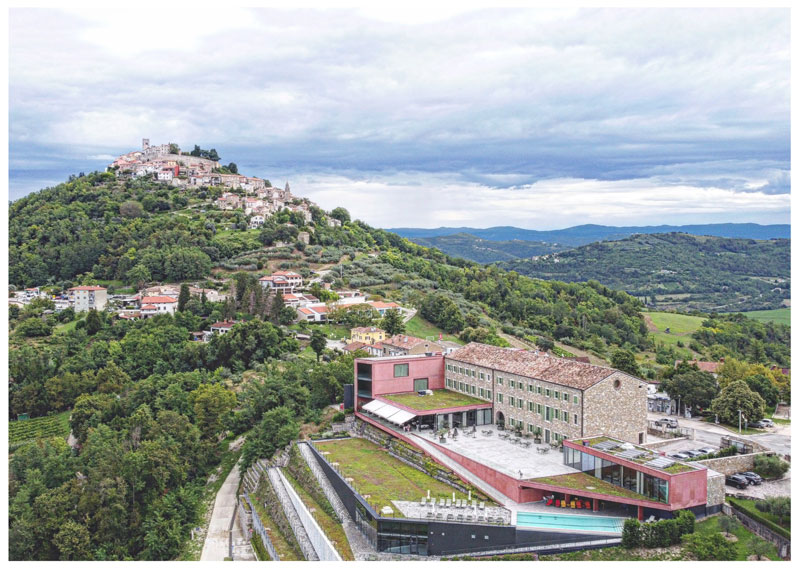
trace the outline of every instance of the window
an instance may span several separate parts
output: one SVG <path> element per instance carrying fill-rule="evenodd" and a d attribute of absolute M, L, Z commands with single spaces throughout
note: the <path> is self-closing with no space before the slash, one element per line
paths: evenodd
<path fill-rule="evenodd" d="M 537 404 L 537 412 L 540 416 L 542 413 L 542 406 L 541 404 Z"/>
<path fill-rule="evenodd" d="M 578 415 L 576 414 L 574 414 L 574 424 L 577 425 L 578 423 Z"/>
<path fill-rule="evenodd" d="M 552 408 L 548 406 L 545 406 L 545 421 L 550 422 L 552 421 Z"/>
<path fill-rule="evenodd" d="M 476 387 L 477 386 L 473 385 L 471 387 L 471 392 L 473 395 L 476 394 Z"/>
<path fill-rule="evenodd" d="M 463 382 L 459 382 L 459 390 L 463 392 L 464 390 L 464 384 Z"/>
<path fill-rule="evenodd" d="M 554 409 L 554 416 L 555 420 L 559 420 L 560 418 L 560 413 L 559 409 Z"/>
<path fill-rule="evenodd" d="M 447 369 L 448 371 L 452 371 L 453 370 L 452 365 L 448 364 L 447 365 Z"/>
<path fill-rule="evenodd" d="M 565 411 L 563 411 L 562 414 L 562 418 L 565 423 L 568 423 L 569 421 L 569 414 Z"/>
<path fill-rule="evenodd" d="M 418 392 L 428 390 L 428 381 L 427 377 L 422 379 L 414 379 L 414 391 Z"/>
<path fill-rule="evenodd" d="M 533 412 L 534 410 L 534 403 L 533 403 L 529 401 L 527 407 L 528 405 L 528 411 Z"/>
<path fill-rule="evenodd" d="M 533 392 L 534 390 L 534 386 L 532 384 L 528 384 L 528 390 L 529 392 Z"/>
<path fill-rule="evenodd" d="M 463 375 L 465 371 L 463 367 L 459 367 L 459 373 Z"/>
<path fill-rule="evenodd" d="M 394 377 L 409 377 L 409 368 L 408 364 L 394 364 Z"/>
<path fill-rule="evenodd" d="M 503 384 L 503 378 L 501 377 L 497 377 L 497 380 L 498 384 Z"/>
<path fill-rule="evenodd" d="M 548 397 L 548 399 L 551 395 L 551 393 L 550 389 L 546 389 L 546 397 Z"/>
<path fill-rule="evenodd" d="M 476 371 L 474 370 L 472 370 L 472 377 L 476 377 Z"/>
<path fill-rule="evenodd" d="M 479 394 L 481 398 L 484 398 L 485 396 L 485 392 L 483 388 L 480 388 L 479 390 Z"/>
<path fill-rule="evenodd" d="M 487 389 L 487 399 L 492 400 L 492 391 L 491 389 Z"/>
<path fill-rule="evenodd" d="M 515 400 L 513 396 L 509 396 L 508 399 L 508 404 L 513 407 L 515 403 Z"/>
<path fill-rule="evenodd" d="M 541 386 L 537 386 L 537 394 L 541 395 L 542 393 L 542 388 Z"/>
<path fill-rule="evenodd" d="M 533 424 L 528 424 L 527 428 L 529 433 L 532 433 L 534 428 Z"/>
<path fill-rule="evenodd" d="M 453 387 L 452 386 L 452 380 L 448 378 L 447 380 L 446 378 L 446 386 L 449 388 Z"/>
<path fill-rule="evenodd" d="M 556 400 L 560 400 L 560 392 L 558 391 L 554 391 L 553 395 Z"/>
<path fill-rule="evenodd" d="M 509 386 L 510 388 L 514 388 L 515 386 L 515 382 L 512 378 L 512 380 L 509 380 Z"/>
<path fill-rule="evenodd" d="M 573 402 L 574 404 L 578 404 L 578 397 L 579 396 L 575 395 L 573 397 Z"/>
<path fill-rule="evenodd" d="M 483 380 L 485 379 L 485 375 L 482 371 L 480 374 L 480 379 Z"/>
<path fill-rule="evenodd" d="M 497 402 L 502 403 L 503 401 L 503 394 L 501 393 L 497 393 Z"/>
<path fill-rule="evenodd" d="M 518 408 L 523 408 L 523 404 L 525 402 L 521 399 L 518 399 Z"/>
<path fill-rule="evenodd" d="M 525 386 L 521 381 L 519 382 L 518 383 L 518 387 L 520 390 L 524 390 Z"/>

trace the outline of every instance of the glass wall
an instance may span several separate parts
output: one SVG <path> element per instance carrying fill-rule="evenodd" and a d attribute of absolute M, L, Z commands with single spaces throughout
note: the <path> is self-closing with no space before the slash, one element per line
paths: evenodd
<path fill-rule="evenodd" d="M 669 495 L 669 482 L 665 480 L 620 464 L 606 460 L 576 449 L 565 447 L 563 455 L 565 465 L 612 484 L 630 490 L 643 496 L 664 503 L 668 503 Z"/>
<path fill-rule="evenodd" d="M 386 521 L 381 521 L 378 528 L 377 541 L 377 551 L 382 552 L 388 552 L 398 554 L 409 554 L 427 556 L 428 532 L 428 523 L 410 523 Z"/>

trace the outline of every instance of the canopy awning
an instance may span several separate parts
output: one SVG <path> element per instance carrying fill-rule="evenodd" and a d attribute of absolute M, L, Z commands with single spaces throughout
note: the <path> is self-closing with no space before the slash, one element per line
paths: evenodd
<path fill-rule="evenodd" d="M 374 400 L 362 406 L 362 410 L 372 413 L 375 413 L 377 410 L 386 406 L 386 403 L 378 400 Z"/>
<path fill-rule="evenodd" d="M 415 415 L 407 411 L 400 409 L 398 412 L 392 415 L 388 419 L 389 421 L 397 425 L 403 425 L 415 418 Z"/>
<path fill-rule="evenodd" d="M 385 404 L 384 406 L 374 411 L 374 414 L 380 417 L 388 420 L 391 416 L 401 411 L 400 409 L 389 404 Z"/>

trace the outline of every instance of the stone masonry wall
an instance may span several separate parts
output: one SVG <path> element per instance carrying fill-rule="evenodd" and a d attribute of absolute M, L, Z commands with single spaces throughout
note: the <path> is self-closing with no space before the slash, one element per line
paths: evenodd
<path fill-rule="evenodd" d="M 729 475 L 745 471 L 750 471 L 753 469 L 755 456 L 772 454 L 774 452 L 763 452 L 754 454 L 743 454 L 706 460 L 699 460 L 696 462 L 722 474 Z"/>
<path fill-rule="evenodd" d="M 721 505 L 725 499 L 725 475 L 715 475 L 707 477 L 707 506 Z"/>
<path fill-rule="evenodd" d="M 606 435 L 636 444 L 645 442 L 647 426 L 647 392 L 643 382 L 621 372 L 617 372 L 584 391 L 584 436 Z M 619 381 L 619 385 L 615 387 L 615 381 Z"/>

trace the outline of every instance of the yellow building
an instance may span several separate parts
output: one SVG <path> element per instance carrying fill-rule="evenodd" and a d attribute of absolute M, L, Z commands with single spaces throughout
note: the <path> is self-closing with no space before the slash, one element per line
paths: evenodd
<path fill-rule="evenodd" d="M 370 345 L 383 341 L 386 337 L 385 331 L 376 327 L 357 327 L 351 329 L 351 335 L 348 343 L 359 342 Z"/>

